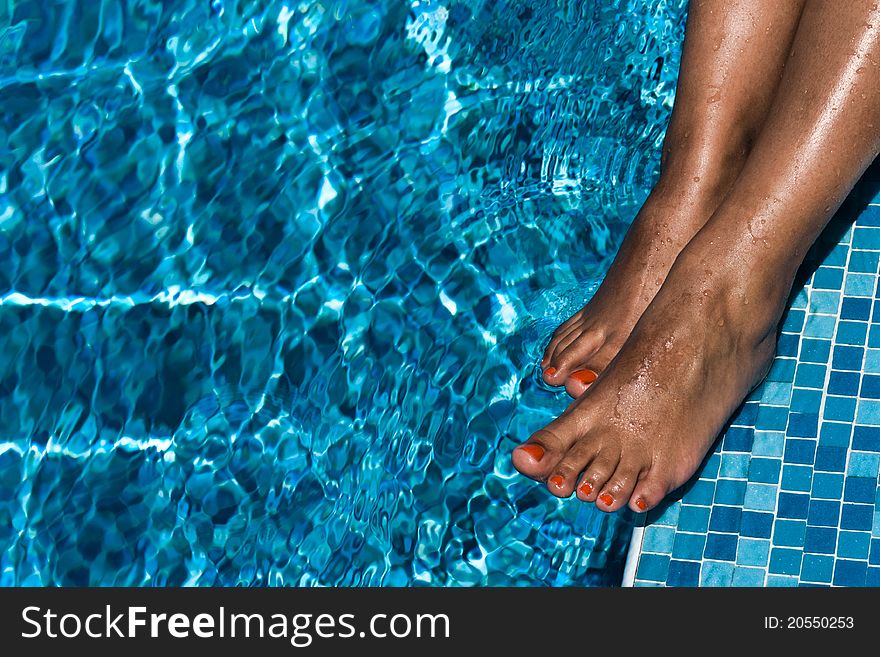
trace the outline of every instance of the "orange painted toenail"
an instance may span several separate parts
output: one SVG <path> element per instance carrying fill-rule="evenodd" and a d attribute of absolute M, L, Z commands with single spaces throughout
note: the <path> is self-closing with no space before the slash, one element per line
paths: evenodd
<path fill-rule="evenodd" d="M 559 475 L 554 475 L 549 478 L 549 482 L 554 486 L 558 488 L 562 488 L 564 486 L 565 482 L 564 478 Z"/>
<path fill-rule="evenodd" d="M 607 493 L 605 493 L 599 496 L 600 501 L 607 506 L 611 506 L 614 501 L 613 497 Z"/>
<path fill-rule="evenodd" d="M 557 370 L 555 367 L 550 367 L 545 370 L 545 374 L 549 376 L 552 376 L 556 374 Z"/>
<path fill-rule="evenodd" d="M 645 501 L 641 498 L 636 499 L 636 505 L 641 511 L 645 511 L 647 509 L 647 505 Z"/>
<path fill-rule="evenodd" d="M 588 482 L 583 482 L 579 488 L 580 491 L 583 495 L 588 496 L 592 493 L 593 489 L 592 485 Z"/>
<path fill-rule="evenodd" d="M 571 378 L 572 378 L 586 385 L 593 383 L 597 379 L 598 375 L 597 373 L 589 369 L 584 369 L 582 370 L 577 370 L 571 374 Z"/>
<path fill-rule="evenodd" d="M 524 452 L 531 456 L 534 460 L 539 461 L 543 458 L 545 451 L 539 444 L 531 443 L 520 446 L 519 449 Z"/>

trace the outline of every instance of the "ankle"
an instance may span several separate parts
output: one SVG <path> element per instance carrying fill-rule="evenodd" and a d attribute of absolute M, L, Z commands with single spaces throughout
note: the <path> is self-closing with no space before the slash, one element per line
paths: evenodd
<path fill-rule="evenodd" d="M 747 343 L 762 344 L 774 338 L 791 289 L 794 273 L 787 263 L 775 263 L 763 253 L 763 248 L 752 244 L 745 245 L 723 235 L 713 237 L 709 225 L 681 252 L 674 267 L 681 270 L 683 279 L 693 281 L 696 288 L 693 293 L 703 296 L 713 309 L 719 324 L 734 328 Z"/>

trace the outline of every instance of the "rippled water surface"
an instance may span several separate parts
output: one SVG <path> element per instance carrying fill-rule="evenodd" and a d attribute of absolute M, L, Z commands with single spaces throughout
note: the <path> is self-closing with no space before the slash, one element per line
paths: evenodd
<path fill-rule="evenodd" d="M 540 384 L 534 366 L 553 329 L 589 298 L 656 174 L 663 127 L 671 106 L 684 11 L 682 1 L 477 0 L 171 1 L 0 1 L 0 577 L 3 584 L 446 585 L 553 585 L 617 583 L 629 519 L 603 515 L 575 500 L 559 501 L 511 468 L 509 450 L 566 406 L 565 396 Z"/>

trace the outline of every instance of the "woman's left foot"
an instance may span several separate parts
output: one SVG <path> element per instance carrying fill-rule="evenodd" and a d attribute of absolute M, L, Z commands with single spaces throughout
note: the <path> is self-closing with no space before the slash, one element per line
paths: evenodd
<path fill-rule="evenodd" d="M 707 226 L 682 252 L 661 289 L 604 375 L 560 416 L 513 451 L 513 464 L 522 474 L 545 483 L 552 494 L 565 498 L 576 492 L 578 499 L 595 503 L 602 511 L 615 511 L 628 504 L 636 513 L 648 510 L 691 478 L 729 417 L 753 387 L 765 377 L 774 356 L 776 331 L 791 284 L 790 266 L 773 271 L 751 236 L 709 235 L 717 230 Z"/>

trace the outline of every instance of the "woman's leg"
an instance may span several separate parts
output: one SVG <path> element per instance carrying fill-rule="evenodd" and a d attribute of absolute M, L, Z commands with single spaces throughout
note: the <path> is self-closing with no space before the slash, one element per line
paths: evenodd
<path fill-rule="evenodd" d="M 586 368 L 600 373 L 614 357 L 665 278 L 676 257 L 713 212 L 740 171 L 751 144 L 762 125 L 779 82 L 804 1 L 768 2 L 764 0 L 706 0 L 693 2 L 690 7 L 675 105 L 665 139 L 660 179 L 634 221 L 606 277 L 593 299 L 579 312 L 559 327 L 547 348 L 542 363 L 545 381 L 556 386 L 564 383 L 572 397 L 582 393 L 586 384 L 570 373 Z"/>
<path fill-rule="evenodd" d="M 531 447 L 514 450 L 514 465 L 528 476 L 546 481 L 555 495 L 568 496 L 575 490 L 583 501 L 598 500 L 599 509 L 613 511 L 628 503 L 633 510 L 646 511 L 691 477 L 724 424 L 751 388 L 763 378 L 773 358 L 777 327 L 795 274 L 806 252 L 858 178 L 880 151 L 880 14 L 876 0 L 860 1 L 809 0 L 804 9 L 780 87 L 764 126 L 739 177 L 713 216 L 680 254 L 661 289 L 604 375 L 559 418 L 530 438 Z"/>

